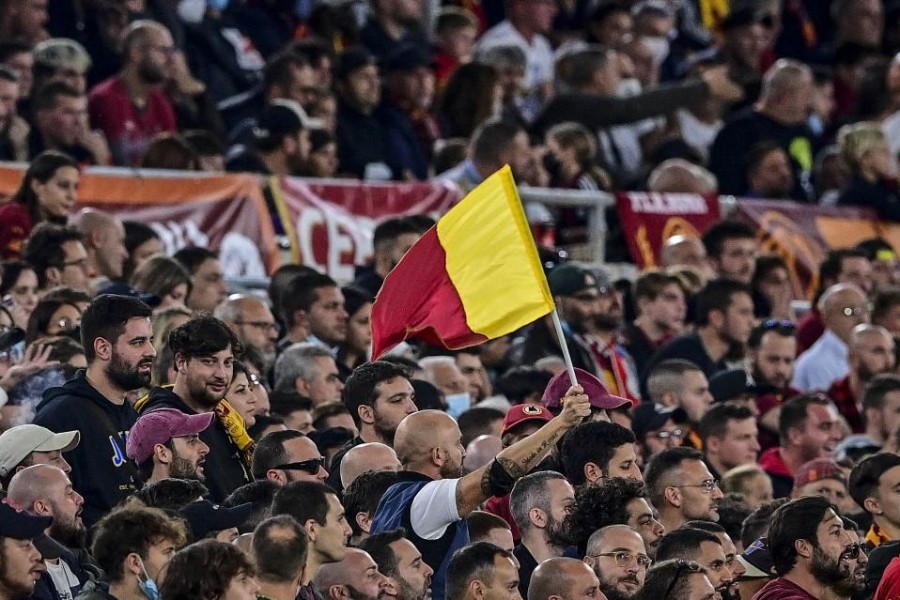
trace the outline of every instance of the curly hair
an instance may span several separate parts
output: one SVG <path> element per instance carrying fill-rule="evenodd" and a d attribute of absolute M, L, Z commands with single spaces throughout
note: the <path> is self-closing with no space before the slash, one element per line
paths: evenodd
<path fill-rule="evenodd" d="M 591 534 L 601 528 L 612 524 L 626 524 L 629 518 L 627 506 L 630 501 L 637 498 L 646 498 L 646 493 L 641 481 L 623 478 L 611 478 L 604 481 L 603 485 L 584 485 L 577 488 L 575 495 L 575 504 L 566 517 L 564 524 L 564 535 L 569 543 L 578 547 L 580 555 L 584 555 Z"/>
<path fill-rule="evenodd" d="M 169 564 L 166 577 L 160 587 L 160 594 L 167 600 L 215 600 L 222 597 L 233 579 L 242 574 L 254 576 L 256 571 L 251 559 L 235 545 L 212 539 L 207 539 L 190 545 L 176 553 Z"/>

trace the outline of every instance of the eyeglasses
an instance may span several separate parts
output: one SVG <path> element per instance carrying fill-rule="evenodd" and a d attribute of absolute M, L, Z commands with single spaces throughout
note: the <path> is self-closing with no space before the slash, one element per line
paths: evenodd
<path fill-rule="evenodd" d="M 871 308 L 867 305 L 862 306 L 850 307 L 844 307 L 840 309 L 840 313 L 847 317 L 857 316 L 861 316 L 869 314 Z"/>
<path fill-rule="evenodd" d="M 668 600 L 669 595 L 673 592 L 678 582 L 684 574 L 697 573 L 703 573 L 704 571 L 703 567 L 698 563 L 681 559 L 677 559 L 677 565 L 671 581 L 668 586 L 661 600 Z"/>
<path fill-rule="evenodd" d="M 319 458 L 279 465 L 273 468 L 279 470 L 301 470 L 313 475 L 317 474 L 320 469 L 324 468 L 326 459 L 320 456 Z"/>
<path fill-rule="evenodd" d="M 696 487 L 701 489 L 704 493 L 708 494 L 712 493 L 714 489 L 718 488 L 718 481 L 713 479 L 705 481 L 699 484 L 686 484 L 672 487 Z"/>
<path fill-rule="evenodd" d="M 661 440 L 667 440 L 671 438 L 683 438 L 685 435 L 685 431 L 681 429 L 676 429 L 669 431 L 661 431 L 649 433 L 647 435 L 654 438 Z"/>
<path fill-rule="evenodd" d="M 87 258 L 81 258 L 81 259 L 70 261 L 65 261 L 58 265 L 62 268 L 70 267 L 71 266 L 76 267 L 82 270 L 86 270 L 89 266 L 89 262 Z"/>
<path fill-rule="evenodd" d="M 840 556 L 840 560 L 854 560 L 858 558 L 862 552 L 864 555 L 864 550 L 860 544 L 853 544 L 844 549 L 844 550 Z"/>
<path fill-rule="evenodd" d="M 646 569 L 652 564 L 652 560 L 647 555 L 641 554 L 635 554 L 625 551 L 619 551 L 615 552 L 609 552 L 590 555 L 592 557 L 610 557 L 614 559 L 617 565 L 622 568 L 627 568 L 636 563 L 641 569 Z"/>
<path fill-rule="evenodd" d="M 240 325 L 245 325 L 249 326 L 266 331 L 272 331 L 277 332 L 277 324 L 273 322 L 261 321 L 235 321 L 235 324 Z"/>

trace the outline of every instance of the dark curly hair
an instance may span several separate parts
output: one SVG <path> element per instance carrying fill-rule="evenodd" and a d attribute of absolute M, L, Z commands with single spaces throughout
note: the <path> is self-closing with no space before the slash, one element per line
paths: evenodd
<path fill-rule="evenodd" d="M 640 481 L 623 478 L 609 478 L 601 485 L 582 485 L 576 489 L 575 503 L 564 521 L 564 535 L 569 543 L 577 546 L 581 557 L 585 554 L 588 541 L 592 533 L 605 526 L 616 524 L 627 524 L 628 518 L 627 505 L 633 499 L 646 497 L 645 489 Z"/>
<path fill-rule="evenodd" d="M 186 547 L 175 554 L 168 566 L 167 574 L 160 588 L 161 596 L 167 600 L 216 600 L 224 595 L 233 578 L 243 574 L 254 576 L 256 571 L 251 559 L 235 545 L 211 539 L 206 539 Z"/>

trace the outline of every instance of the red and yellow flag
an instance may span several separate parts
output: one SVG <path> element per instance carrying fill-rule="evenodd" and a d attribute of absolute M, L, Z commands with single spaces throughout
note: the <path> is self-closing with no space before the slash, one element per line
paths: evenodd
<path fill-rule="evenodd" d="M 554 304 L 510 169 L 506 166 L 487 179 L 453 208 L 411 248 L 386 278 L 372 308 L 373 357 L 378 358 L 402 341 L 413 337 L 451 349 L 467 347 L 508 334 L 552 311 Z"/>

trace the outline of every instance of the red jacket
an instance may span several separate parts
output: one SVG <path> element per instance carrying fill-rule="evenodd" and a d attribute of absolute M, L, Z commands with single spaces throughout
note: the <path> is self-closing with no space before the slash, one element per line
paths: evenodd
<path fill-rule="evenodd" d="M 6 260 L 13 259 L 19 259 L 23 244 L 32 231 L 34 225 L 28 209 L 24 204 L 17 202 L 8 202 L 0 207 L 0 259 Z"/>

